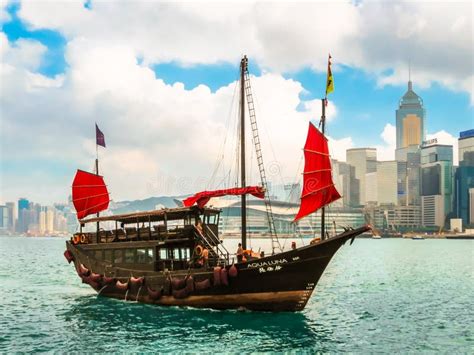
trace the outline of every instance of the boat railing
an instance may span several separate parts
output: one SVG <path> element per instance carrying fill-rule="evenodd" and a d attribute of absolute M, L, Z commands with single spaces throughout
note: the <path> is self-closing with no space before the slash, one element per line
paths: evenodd
<path fill-rule="evenodd" d="M 229 254 L 225 248 L 223 247 L 220 249 L 218 244 L 213 243 L 207 232 L 211 229 L 205 227 L 201 234 L 197 229 L 194 230 L 194 234 L 197 239 L 208 249 L 210 254 L 208 259 L 215 259 L 216 265 L 222 262 L 229 263 Z M 225 250 L 220 250 L 223 248 Z M 215 244 L 215 246 L 212 245 Z"/>

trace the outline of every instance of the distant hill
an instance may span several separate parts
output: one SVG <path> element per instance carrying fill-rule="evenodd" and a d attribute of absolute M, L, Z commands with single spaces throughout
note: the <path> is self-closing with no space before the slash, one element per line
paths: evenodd
<path fill-rule="evenodd" d="M 158 205 L 160 209 L 161 208 L 171 208 L 178 207 L 177 203 L 176 203 L 174 199 L 181 200 L 187 196 L 162 196 L 158 197 L 152 197 L 145 199 L 141 200 L 125 201 L 115 202 L 113 207 L 111 209 L 114 214 L 130 213 L 140 211 L 154 210 Z"/>

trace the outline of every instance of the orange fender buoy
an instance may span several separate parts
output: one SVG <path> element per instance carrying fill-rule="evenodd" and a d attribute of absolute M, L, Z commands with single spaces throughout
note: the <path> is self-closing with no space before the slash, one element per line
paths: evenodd
<path fill-rule="evenodd" d="M 237 277 L 238 273 L 238 269 L 237 268 L 233 263 L 232 266 L 229 268 L 228 275 L 233 278 Z"/>
<path fill-rule="evenodd" d="M 130 279 L 130 281 L 133 285 L 134 284 L 142 285 L 144 281 L 144 277 L 140 277 L 136 278 L 132 276 Z"/>
<path fill-rule="evenodd" d="M 156 300 L 160 298 L 162 295 L 163 291 L 162 289 L 158 290 L 158 291 L 151 288 L 147 286 L 147 291 L 149 296 L 152 300 Z"/>
<path fill-rule="evenodd" d="M 211 284 L 209 279 L 207 279 L 200 281 L 196 281 L 194 287 L 195 285 L 195 290 L 204 290 L 210 288 Z"/>
<path fill-rule="evenodd" d="M 88 276 L 90 272 L 89 269 L 88 269 L 81 263 L 79 266 L 78 270 L 79 274 L 84 276 Z"/>
<path fill-rule="evenodd" d="M 121 290 L 127 290 L 129 285 L 129 283 L 127 282 L 123 283 L 118 280 L 116 282 L 116 287 Z"/>
<path fill-rule="evenodd" d="M 221 267 L 217 266 L 215 268 L 214 266 L 213 277 L 213 281 L 214 286 L 218 286 L 221 285 L 221 276 L 220 278 L 221 272 Z"/>
<path fill-rule="evenodd" d="M 228 286 L 228 275 L 227 270 L 225 267 L 221 269 L 220 274 L 220 281 L 222 285 L 227 286 Z"/>
<path fill-rule="evenodd" d="M 102 275 L 94 273 L 92 273 L 90 277 L 92 281 L 97 283 L 101 281 L 102 277 Z"/>

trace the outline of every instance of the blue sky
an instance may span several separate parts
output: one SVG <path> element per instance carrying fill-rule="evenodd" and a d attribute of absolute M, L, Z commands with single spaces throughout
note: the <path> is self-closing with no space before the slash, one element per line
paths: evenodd
<path fill-rule="evenodd" d="M 337 108 L 337 113 L 328 126 L 328 135 L 335 139 L 351 138 L 353 146 L 376 146 L 388 144 L 380 136 L 387 124 L 395 125 L 395 113 L 400 97 L 405 93 L 408 77 L 407 62 L 399 59 L 391 65 L 389 60 L 383 63 L 381 57 L 371 63 L 351 65 L 352 59 L 346 61 L 337 55 L 341 52 L 336 45 L 334 51 L 327 47 L 332 53 L 335 64 L 333 68 L 336 89 L 330 98 Z M 47 50 L 41 54 L 39 66 L 29 70 L 52 80 L 64 80 L 56 90 L 54 95 L 63 95 L 72 79 L 75 68 L 68 60 L 68 46 L 90 38 L 99 43 L 117 43 L 113 33 L 106 38 L 80 25 L 87 17 L 87 12 L 100 11 L 104 4 L 96 7 L 93 1 L 83 2 L 82 10 L 77 10 L 78 24 L 71 24 L 69 20 L 58 24 L 54 21 L 44 22 L 45 16 L 41 9 L 21 9 L 24 4 L 12 3 L 6 7 L 7 19 L 2 22 L 2 31 L 8 40 L 9 45 L 13 50 L 24 39 L 43 45 Z M 156 79 L 161 79 L 167 84 L 184 83 L 184 91 L 191 91 L 202 84 L 208 86 L 212 94 L 238 79 L 238 62 L 216 52 L 212 58 L 201 57 L 196 51 L 189 54 L 181 48 L 170 54 L 172 46 L 160 52 L 161 39 L 156 37 L 153 50 L 142 43 L 134 44 L 133 49 L 138 65 L 153 70 Z M 462 131 L 473 128 L 474 109 L 470 92 L 461 86 L 457 89 L 455 80 L 459 80 L 459 73 L 446 73 L 446 78 L 438 78 L 430 69 L 436 65 L 416 60 L 412 67 L 412 77 L 415 91 L 423 98 L 427 114 L 426 129 L 429 134 L 444 131 L 455 137 Z M 319 53 L 318 64 L 313 64 L 301 55 L 294 60 L 299 64 L 288 65 L 291 54 L 285 62 L 277 57 L 261 53 L 272 53 L 268 48 L 265 52 L 257 52 L 250 61 L 250 72 L 258 77 L 271 73 L 276 73 L 286 80 L 292 80 L 301 84 L 304 90 L 298 94 L 302 103 L 319 98 L 323 94 L 326 76 L 324 62 L 327 53 Z M 64 180 L 74 162 L 64 158 L 52 159 L 46 155 L 13 160 L 7 159 L 2 156 L 2 170 L 9 173 L 2 178 L 9 182 L 15 180 L 15 175 L 25 174 L 25 170 L 32 169 L 39 175 L 44 175 L 47 170 L 55 172 L 57 179 L 49 177 L 54 183 Z M 11 198 L 20 190 L 17 186 L 12 192 L 3 194 Z M 390 84 L 381 84 L 383 78 L 394 78 Z M 7 120 L 15 121 L 14 115 L 8 115 Z M 374 48 L 364 49 L 372 54 Z M 103 124 L 109 131 L 112 125 Z M 271 49 L 277 51 L 282 49 L 277 46 Z M 392 35 L 387 29 L 387 39 Z M 128 45 L 125 39 L 120 45 Z M 301 105 L 296 110 L 304 110 Z M 207 48 L 204 42 L 203 51 Z M 176 17 L 182 13 L 177 11 Z M 430 35 L 419 32 L 424 36 Z"/>

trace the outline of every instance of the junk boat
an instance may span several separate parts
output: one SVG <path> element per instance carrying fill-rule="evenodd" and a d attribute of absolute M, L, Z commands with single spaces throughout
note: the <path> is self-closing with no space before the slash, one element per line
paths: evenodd
<path fill-rule="evenodd" d="M 65 258 L 74 265 L 81 282 L 89 285 L 102 296 L 165 306 L 185 306 L 218 309 L 244 309 L 258 311 L 300 311 L 305 307 L 325 269 L 338 249 L 349 240 L 351 245 L 355 237 L 370 230 L 370 226 L 365 225 L 355 229 L 347 228 L 340 234 L 331 236 L 325 231 L 324 207 L 341 197 L 337 191 L 332 180 L 328 144 L 324 132 L 326 98 L 322 99 L 322 132 L 310 123 L 304 151 L 305 162 L 300 209 L 294 222 L 322 208 L 320 238 L 314 238 L 309 245 L 285 251 L 281 248 L 274 224 L 257 129 L 248 69 L 248 61 L 245 56 L 240 62 L 240 158 L 241 176 L 240 187 L 213 191 L 203 191 L 184 200 L 181 207 L 99 217 L 99 212 L 106 210 L 109 204 L 109 195 L 103 177 L 99 175 L 97 158 L 95 174 L 78 169 L 72 185 L 73 202 L 77 212 L 80 228 L 66 243 Z M 241 196 L 241 236 L 242 252 L 238 255 L 229 253 L 219 236 L 218 228 L 221 210 L 205 206 L 214 197 L 228 195 Z M 272 247 L 270 255 L 257 254 L 247 250 L 246 198 L 248 194 L 264 199 L 266 208 Z M 247 186 L 245 179 L 245 100 L 247 102 L 261 180 L 261 186 Z M 328 61 L 328 88 L 332 78 Z M 85 232 L 88 227 L 95 231 Z"/>

